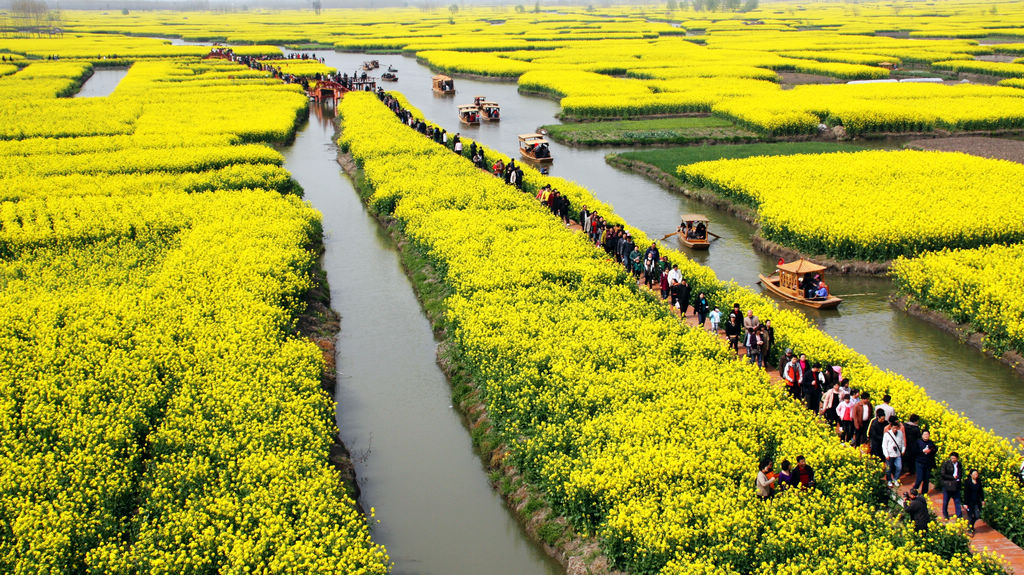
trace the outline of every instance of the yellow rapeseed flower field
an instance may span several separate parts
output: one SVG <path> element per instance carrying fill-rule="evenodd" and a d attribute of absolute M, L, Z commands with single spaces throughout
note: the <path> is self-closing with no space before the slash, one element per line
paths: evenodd
<path fill-rule="evenodd" d="M 823 254 L 833 258 L 881 261 L 947 247 L 963 248 L 995 243 L 1012 243 L 1024 240 L 1024 208 L 1018 200 L 1024 189 L 1024 166 L 1007 161 L 986 159 L 961 153 L 910 151 L 868 151 L 852 153 L 808 154 L 713 161 L 680 166 L 677 173 L 696 185 L 706 186 L 734 200 L 756 207 L 761 231 L 766 238 L 809 254 Z"/>

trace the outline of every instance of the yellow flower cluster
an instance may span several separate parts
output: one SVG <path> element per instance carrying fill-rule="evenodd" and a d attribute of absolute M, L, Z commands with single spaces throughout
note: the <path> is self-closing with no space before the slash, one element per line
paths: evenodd
<path fill-rule="evenodd" d="M 385 11 L 325 11 L 319 15 L 291 12 L 192 14 L 186 23 L 172 13 L 157 12 L 138 15 L 70 13 L 65 43 L 69 52 L 95 61 L 103 52 L 119 58 L 195 54 L 196 47 L 169 45 L 155 39 L 112 37 L 111 31 L 142 35 L 164 35 L 169 30 L 188 38 L 223 39 L 238 43 L 316 43 L 344 50 L 378 50 L 411 53 L 437 70 L 519 79 L 522 89 L 561 97 L 564 116 L 583 119 L 619 118 L 713 110 L 770 135 L 813 133 L 818 123 L 841 123 L 852 133 L 1019 128 L 1021 121 L 1017 97 L 1005 93 L 963 100 L 953 88 L 940 86 L 921 101 L 904 98 L 902 86 L 888 86 L 877 97 L 863 98 L 846 90 L 774 91 L 752 84 L 709 90 L 680 83 L 657 87 L 625 78 L 673 80 L 707 77 L 722 86 L 737 78 L 779 81 L 778 70 L 849 80 L 887 78 L 890 72 L 879 64 L 957 62 L 957 68 L 1009 74 L 1019 65 L 977 61 L 973 57 L 1013 49 L 1013 44 L 982 46 L 973 37 L 1011 33 L 1024 25 L 1024 11 L 1012 3 L 993 14 L 961 0 L 924 10 L 919 7 L 846 6 L 835 1 L 788 9 L 765 8 L 741 13 L 717 13 L 605 7 L 591 11 L 572 8 L 555 12 L 522 12 L 464 7 L 456 13 L 393 9 Z M 44 55 L 48 43 L 38 39 L 11 41 L 11 51 Z M 893 30 L 909 31 L 912 38 L 890 36 Z M 259 51 L 259 47 L 237 49 Z"/>
<path fill-rule="evenodd" d="M 272 67 L 284 74 L 288 74 L 296 76 L 311 78 L 319 74 L 323 75 L 332 74 L 338 71 L 334 68 L 323 64 L 316 60 L 310 59 L 277 59 L 273 60 L 264 60 L 263 63 Z"/>
<path fill-rule="evenodd" d="M 504 184 L 404 125 L 371 94 L 351 93 L 342 100 L 342 146 L 351 152 L 372 188 L 371 205 L 391 209 L 414 246 L 428 257 L 453 293 L 446 302 L 446 331 L 455 344 L 456 359 L 485 391 L 488 414 L 510 448 L 509 457 L 577 528 L 597 535 L 616 566 L 635 572 L 704 572 L 808 571 L 820 565 L 839 567 L 836 549 L 863 556 L 868 540 L 873 551 L 863 566 L 866 571 L 955 573 L 965 568 L 996 574 L 1000 569 L 986 557 L 967 555 L 963 536 L 950 532 L 964 550 L 953 555 L 957 568 L 948 568 L 932 544 L 915 545 L 905 527 L 883 519 L 876 509 L 878 464 L 844 446 L 808 412 L 768 384 L 765 374 L 734 358 L 714 335 L 681 326 L 664 304 L 638 291 L 619 266 L 540 207 L 532 195 Z M 842 355 L 869 387 L 885 375 L 817 330 L 802 315 L 781 311 L 754 293 L 717 280 L 712 272 L 671 251 L 686 276 L 720 304 L 734 301 L 776 320 L 787 344 L 800 343 L 813 356 Z M 816 492 L 791 491 L 768 504 L 755 499 L 753 484 L 759 457 L 793 457 L 803 453 L 817 467 L 819 486 Z M 577 185 L 524 168 L 527 191 L 549 182 L 568 195 L 576 208 L 584 204 L 617 222 L 615 214 Z M 989 436 L 994 451 L 1009 462 L 1009 446 Z M 934 422 L 946 408 L 925 398 Z M 639 231 L 627 226 L 642 246 L 651 241 Z M 899 409 L 917 408 L 908 392 Z"/>
<path fill-rule="evenodd" d="M 914 132 L 944 129 L 952 131 L 1019 128 L 1024 125 L 1024 95 L 1021 91 L 999 86 L 922 84 L 912 83 L 885 83 L 879 84 L 799 86 L 793 89 L 751 97 L 736 97 L 715 105 L 712 111 L 764 132 L 779 134 L 813 132 L 819 122 L 843 125 L 850 134 L 881 132 Z"/>
<path fill-rule="evenodd" d="M 328 459 L 335 432 L 332 401 L 321 391 L 322 354 L 314 344 L 293 335 L 311 282 L 321 230 L 320 215 L 300 200 L 277 151 L 252 141 L 260 134 L 287 137 L 304 112 L 304 98 L 293 90 L 251 83 L 248 78 L 200 89 L 210 75 L 244 68 L 203 63 L 197 60 L 136 64 L 114 96 L 81 102 L 59 99 L 43 90 L 0 104 L 0 404 L 0 525 L 0 573 L 387 573 L 390 562 L 383 549 L 371 541 L 367 525 Z M 46 72 L 61 82 L 73 81 L 88 65 L 60 62 L 26 66 L 30 73 Z"/>
<path fill-rule="evenodd" d="M 0 50 L 23 54 L 38 58 L 44 58 L 57 55 L 64 59 L 78 59 L 98 62 L 106 60 L 187 57 L 200 57 L 209 53 L 210 47 L 203 46 L 172 45 L 170 41 L 153 38 L 115 35 L 104 33 L 67 34 L 54 38 L 0 38 Z M 278 47 L 265 45 L 234 46 L 234 52 L 243 55 L 280 55 L 281 51 Z M 167 34 L 167 28 L 149 35 L 162 36 Z"/>
<path fill-rule="evenodd" d="M 1024 180 L 1024 165 L 950 152 L 896 151 L 869 151 L 853 153 L 815 154 L 758 157 L 697 163 L 677 167 L 680 176 L 696 185 L 709 187 L 736 201 L 756 207 L 763 237 L 809 254 L 823 254 L 834 258 L 880 261 L 946 247 L 973 247 L 993 243 L 1010 243 L 1024 240 L 1024 207 L 1018 202 Z"/>
<path fill-rule="evenodd" d="M 1018 244 L 1011 246 L 991 246 L 969 250 L 946 250 L 928 253 L 914 258 L 900 258 L 893 262 L 891 272 L 898 289 L 926 307 L 943 312 L 959 323 L 968 323 L 974 330 L 984 334 L 985 347 L 999 353 L 1011 348 L 1024 354 L 1024 302 L 1021 297 L 1021 287 L 1024 283 L 1024 245 Z"/>
<path fill-rule="evenodd" d="M 1017 61 L 1013 63 L 980 61 L 978 60 L 950 60 L 933 63 L 933 67 L 940 69 L 951 70 L 957 72 L 970 72 L 998 76 L 1020 78 L 1024 77 L 1024 63 Z"/>

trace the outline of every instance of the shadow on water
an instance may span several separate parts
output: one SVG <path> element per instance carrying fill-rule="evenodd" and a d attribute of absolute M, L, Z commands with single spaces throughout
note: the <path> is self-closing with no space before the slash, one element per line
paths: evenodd
<path fill-rule="evenodd" d="M 374 539 L 386 546 L 395 564 L 395 574 L 478 575 L 560 574 L 563 570 L 526 537 L 491 485 L 459 415 L 451 405 L 449 384 L 435 362 L 436 341 L 400 263 L 392 241 L 363 207 L 349 180 L 339 170 L 334 142 L 333 110 L 313 104 L 309 121 L 285 151 L 286 167 L 305 190 L 305 198 L 322 213 L 326 252 L 323 261 L 331 290 L 332 306 L 343 318 L 336 348 L 339 374 L 336 396 L 342 440 L 351 452 L 365 509 L 375 508 L 380 523 L 374 527 Z"/>
<path fill-rule="evenodd" d="M 825 312 L 803 310 L 813 322 L 884 369 L 900 373 L 926 389 L 932 398 L 946 401 L 954 409 L 963 412 L 976 423 L 1008 438 L 1024 435 L 1024 385 L 1013 370 L 926 323 L 892 308 L 886 300 L 893 289 L 891 281 L 883 278 L 845 277 L 833 275 L 828 280 L 835 293 L 846 298 L 839 311 Z M 604 155 L 629 148 L 575 148 L 552 143 L 552 174 L 571 179 L 589 188 L 597 198 L 613 205 L 617 213 L 652 237 L 660 237 L 676 228 L 679 213 L 700 212 L 712 217 L 712 229 L 724 237 L 707 252 L 688 252 L 695 260 L 712 268 L 721 279 L 733 279 L 758 291 L 757 273 L 773 271 L 775 259 L 755 251 L 750 242 L 752 226 L 726 213 L 671 192 L 639 176 L 606 165 Z M 411 57 L 318 51 L 327 64 L 352 74 L 364 60 L 379 59 L 383 70 L 392 65 L 398 68 L 399 82 L 383 84 L 385 89 L 400 91 L 429 118 L 452 132 L 461 132 L 499 151 L 517 156 L 517 135 L 557 121 L 558 103 L 545 98 L 519 95 L 515 82 L 485 81 L 455 77 L 456 96 L 438 97 L 431 90 L 432 71 Z M 459 124 L 455 106 L 471 102 L 476 95 L 484 95 L 502 105 L 502 121 L 469 128 Z"/>

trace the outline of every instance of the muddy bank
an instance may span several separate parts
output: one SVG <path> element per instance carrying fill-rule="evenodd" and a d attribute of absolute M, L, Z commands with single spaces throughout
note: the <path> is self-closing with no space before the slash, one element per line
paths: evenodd
<path fill-rule="evenodd" d="M 939 151 L 960 152 L 981 157 L 995 159 L 1001 159 L 1024 164 L 1024 141 L 980 136 L 965 136 L 961 137 L 938 138 L 919 140 L 914 140 L 907 143 L 906 147 L 913 149 Z"/>
<path fill-rule="evenodd" d="M 923 320 L 943 331 L 953 335 L 962 342 L 979 350 L 987 356 L 994 358 L 1014 369 L 1018 375 L 1024 376 L 1024 356 L 1015 351 L 1010 350 L 998 356 L 984 345 L 984 334 L 975 330 L 968 324 L 961 324 L 956 322 L 946 314 L 928 308 L 918 303 L 910 295 L 897 296 L 889 298 L 891 306 L 905 312 L 910 315 Z"/>
<path fill-rule="evenodd" d="M 436 270 L 402 231 L 395 218 L 367 209 L 399 249 L 404 268 L 440 342 L 437 347 L 437 364 L 448 379 L 452 390 L 452 403 L 458 410 L 480 458 L 489 475 L 492 487 L 499 491 L 506 505 L 532 541 L 565 569 L 568 575 L 625 575 L 611 567 L 609 559 L 601 551 L 597 539 L 577 533 L 564 517 L 556 515 L 542 493 L 531 486 L 517 469 L 505 461 L 508 451 L 491 424 L 482 392 L 461 364 L 458 351 L 443 328 L 444 300 L 448 292 Z M 363 200 L 372 192 L 351 154 L 339 152 L 338 163 L 353 182 Z"/>
<path fill-rule="evenodd" d="M 606 158 L 606 162 L 615 167 L 644 176 L 669 190 L 683 195 L 727 212 L 753 225 L 757 226 L 757 215 L 755 209 L 723 197 L 709 190 L 701 188 L 690 188 L 677 178 L 650 164 L 624 158 L 616 154 L 609 154 Z M 796 250 L 763 238 L 758 231 L 751 238 L 751 243 L 757 250 L 790 261 L 801 258 L 809 260 L 824 266 L 831 271 L 851 275 L 882 275 L 888 271 L 891 262 L 873 262 L 854 260 L 839 260 L 826 256 L 804 254 Z"/>

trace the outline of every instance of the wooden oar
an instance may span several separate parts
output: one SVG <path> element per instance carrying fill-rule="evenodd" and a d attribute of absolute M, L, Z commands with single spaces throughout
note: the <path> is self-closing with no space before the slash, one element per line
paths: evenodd
<path fill-rule="evenodd" d="M 672 236 L 677 235 L 682 232 L 677 231 L 677 232 L 670 233 L 662 237 L 659 241 L 661 241 L 667 239 L 667 238 Z"/>
<path fill-rule="evenodd" d="M 709 231 L 706 232 L 706 233 L 711 236 L 712 236 L 717 239 L 721 239 L 721 235 L 720 237 L 719 235 Z"/>

